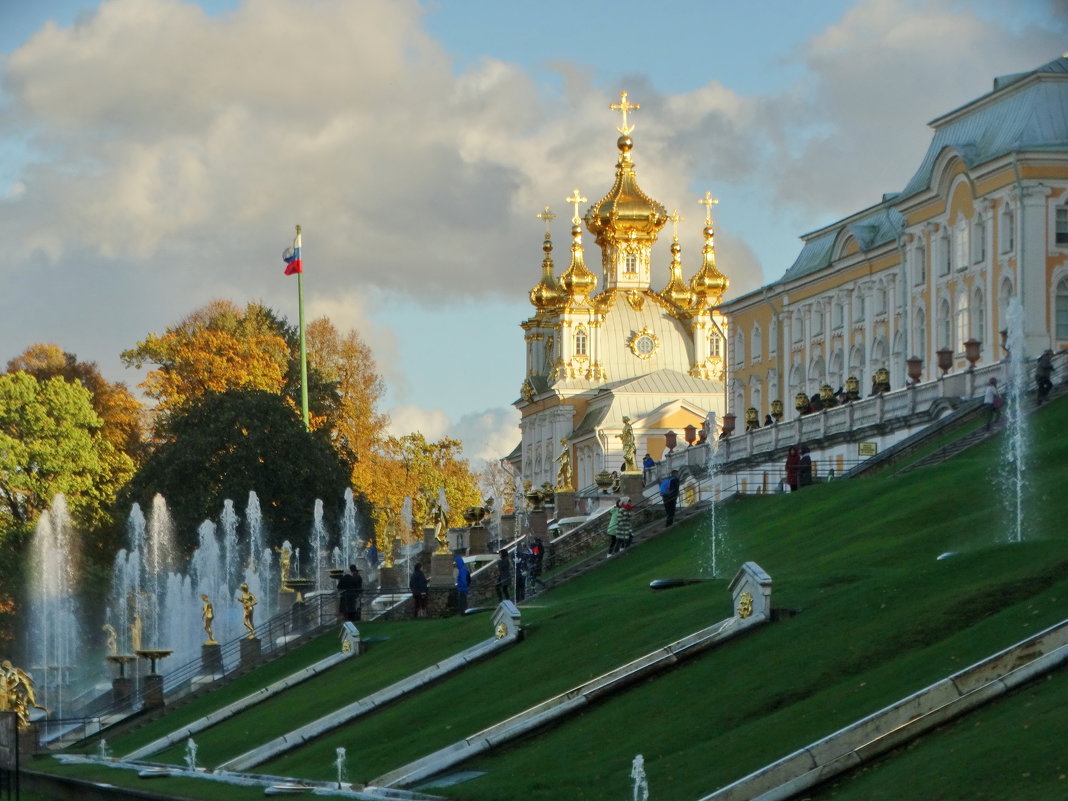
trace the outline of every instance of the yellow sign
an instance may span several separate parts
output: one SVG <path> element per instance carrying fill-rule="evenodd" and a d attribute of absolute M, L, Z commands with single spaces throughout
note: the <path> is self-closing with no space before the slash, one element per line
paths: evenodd
<path fill-rule="evenodd" d="M 861 457 L 870 457 L 876 455 L 878 452 L 878 447 L 876 442 L 862 442 L 858 444 L 858 455 Z"/>

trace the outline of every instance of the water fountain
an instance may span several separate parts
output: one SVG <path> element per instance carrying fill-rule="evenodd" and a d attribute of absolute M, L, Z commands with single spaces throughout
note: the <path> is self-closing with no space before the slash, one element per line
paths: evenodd
<path fill-rule="evenodd" d="M 342 789 L 343 785 L 347 778 L 346 759 L 346 750 L 343 746 L 336 749 L 336 761 L 335 761 L 337 776 L 337 789 Z"/>
<path fill-rule="evenodd" d="M 1024 330 L 1026 321 L 1022 304 L 1018 296 L 1013 296 L 1009 301 L 1007 309 L 1008 322 L 1006 347 L 1008 351 L 1007 363 L 1008 373 L 1004 389 L 1006 397 L 1001 411 L 1005 422 L 1005 437 L 1004 450 L 997 481 L 1001 486 L 1008 519 L 1005 538 L 1011 543 L 1021 542 L 1025 536 L 1024 519 L 1025 493 L 1026 486 L 1025 477 L 1027 446 L 1027 431 L 1023 408 L 1027 385 L 1027 371 Z"/>
<path fill-rule="evenodd" d="M 644 768 L 644 757 L 640 754 L 634 757 L 632 764 L 631 774 L 633 794 L 632 795 L 633 801 L 648 801 L 649 795 L 648 785 Z"/>
<path fill-rule="evenodd" d="M 704 538 L 707 543 L 707 548 L 703 553 L 700 565 L 701 572 L 714 578 L 718 577 L 726 559 L 726 531 L 725 522 L 721 516 L 720 505 L 714 496 L 702 524 L 697 529 L 696 536 Z M 708 453 L 705 467 L 712 490 L 715 494 L 715 479 L 718 468 L 719 441 L 714 434 L 714 426 L 708 434 Z"/>
<path fill-rule="evenodd" d="M 198 747 L 192 737 L 187 739 L 184 760 L 189 770 L 193 772 L 197 772 L 197 757 Z"/>
<path fill-rule="evenodd" d="M 32 543 L 31 583 L 26 611 L 28 671 L 35 681 L 38 701 L 49 710 L 53 718 L 63 718 L 69 710 L 71 700 L 90 678 L 83 652 L 82 628 L 73 591 L 79 586 L 76 572 L 77 548 L 64 495 L 56 495 L 51 509 L 43 512 L 36 527 Z"/>

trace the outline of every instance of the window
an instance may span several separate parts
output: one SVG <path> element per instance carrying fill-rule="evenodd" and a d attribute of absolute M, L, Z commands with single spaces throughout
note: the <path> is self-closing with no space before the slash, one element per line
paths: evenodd
<path fill-rule="evenodd" d="M 744 365 L 745 357 L 745 336 L 743 331 L 739 330 L 734 341 L 734 360 L 737 366 L 740 367 Z"/>
<path fill-rule="evenodd" d="M 972 252 L 975 263 L 982 263 L 985 259 L 986 226 L 981 216 L 977 216 L 973 227 L 972 246 Z"/>
<path fill-rule="evenodd" d="M 580 328 L 576 331 L 575 338 L 575 355 L 580 356 L 587 356 L 587 335 L 584 328 Z"/>
<path fill-rule="evenodd" d="M 954 232 L 954 239 L 955 261 L 957 269 L 962 270 L 969 266 L 968 240 L 968 227 L 966 221 L 961 221 Z"/>
<path fill-rule="evenodd" d="M 952 323 L 950 315 L 950 309 L 948 300 L 943 300 L 940 305 L 939 310 L 939 319 L 938 321 L 940 334 L 939 349 L 951 347 L 952 337 Z"/>
<path fill-rule="evenodd" d="M 863 321 L 865 318 L 865 311 L 866 301 L 865 296 L 858 292 L 856 292 L 854 296 L 854 322 Z"/>
<path fill-rule="evenodd" d="M 795 312 L 793 315 L 791 323 L 792 329 L 792 339 L 793 343 L 802 343 L 804 336 L 804 327 L 802 318 L 800 314 Z"/>
<path fill-rule="evenodd" d="M 709 344 L 710 355 L 714 357 L 720 357 L 722 354 L 722 338 L 717 330 L 710 333 Z"/>
<path fill-rule="evenodd" d="M 880 288 L 875 291 L 875 315 L 884 315 L 887 310 L 887 290 Z"/>
<path fill-rule="evenodd" d="M 985 310 L 984 295 L 982 289 L 976 289 L 973 296 L 973 301 L 971 309 L 972 320 L 971 335 L 981 342 L 988 342 L 985 333 Z"/>
<path fill-rule="evenodd" d="M 939 275 L 945 275 L 949 273 L 951 269 L 951 260 L 952 256 L 950 239 L 948 235 L 943 235 L 939 241 Z"/>
<path fill-rule="evenodd" d="M 756 325 L 752 331 L 751 340 L 751 358 L 754 363 L 759 361 L 762 357 L 762 334 L 760 326 Z"/>
<path fill-rule="evenodd" d="M 1003 209 L 1001 216 L 1001 222 L 999 232 L 1002 253 L 1006 253 L 1011 252 L 1014 248 L 1015 224 L 1015 215 L 1013 209 L 1006 206 Z"/>
<path fill-rule="evenodd" d="M 1055 209 L 1055 242 L 1059 245 L 1068 245 L 1068 207 L 1062 206 Z"/>
<path fill-rule="evenodd" d="M 914 249 L 914 284 L 921 285 L 926 282 L 926 248 L 921 244 Z"/>
<path fill-rule="evenodd" d="M 970 319 L 968 303 L 966 294 L 962 292 L 958 298 L 956 312 L 956 351 L 961 352 L 965 351 L 964 342 L 970 338 Z"/>
<path fill-rule="evenodd" d="M 1063 278 L 1057 283 L 1055 298 L 1055 324 L 1056 338 L 1059 340 L 1068 340 L 1068 278 Z"/>
<path fill-rule="evenodd" d="M 926 335 L 926 317 L 923 309 L 917 309 L 915 338 L 913 354 L 923 358 L 927 350 Z"/>
<path fill-rule="evenodd" d="M 812 335 L 821 335 L 824 331 L 824 315 L 822 309 L 816 308 L 812 314 Z"/>
<path fill-rule="evenodd" d="M 624 260 L 624 270 L 626 273 L 633 274 L 637 272 L 637 256 L 633 253 L 626 253 Z"/>
<path fill-rule="evenodd" d="M 843 326 L 844 318 L 844 307 L 842 303 L 834 303 L 832 312 L 833 326 L 834 329 L 839 329 Z"/>
<path fill-rule="evenodd" d="M 778 332 L 778 317 L 773 316 L 769 325 L 769 341 L 768 346 L 769 354 L 773 354 L 777 352 Z"/>

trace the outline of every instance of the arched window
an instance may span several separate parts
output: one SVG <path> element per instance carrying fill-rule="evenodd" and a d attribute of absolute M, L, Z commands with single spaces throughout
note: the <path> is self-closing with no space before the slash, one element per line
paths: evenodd
<path fill-rule="evenodd" d="M 914 335 L 913 354 L 924 358 L 927 350 L 926 329 L 926 316 L 923 309 L 917 309 L 916 320 Z"/>
<path fill-rule="evenodd" d="M 1055 208 L 1055 243 L 1060 246 L 1068 245 L 1068 205 L 1063 204 Z"/>
<path fill-rule="evenodd" d="M 939 240 L 939 275 L 946 275 L 951 271 L 952 254 L 951 240 L 948 233 L 944 233 Z"/>
<path fill-rule="evenodd" d="M 762 359 L 762 337 L 761 328 L 759 325 L 755 325 L 751 335 L 751 358 L 754 363 Z"/>
<path fill-rule="evenodd" d="M 799 343 L 803 341 L 804 335 L 804 328 L 802 316 L 799 312 L 795 312 L 792 317 L 792 341 L 795 343 Z"/>
<path fill-rule="evenodd" d="M 972 230 L 972 252 L 974 263 L 980 263 L 984 261 L 986 253 L 985 249 L 986 233 L 986 226 L 981 214 L 977 214 Z"/>
<path fill-rule="evenodd" d="M 575 349 L 575 355 L 580 356 L 587 356 L 587 335 L 584 328 L 580 327 L 576 332 L 574 345 Z"/>
<path fill-rule="evenodd" d="M 773 316 L 769 325 L 769 335 L 768 350 L 769 354 L 773 354 L 777 352 L 778 334 L 778 317 Z"/>
<path fill-rule="evenodd" d="M 952 346 L 952 322 L 950 314 L 950 308 L 948 300 L 943 299 L 939 307 L 939 314 L 938 323 L 940 339 L 938 344 L 940 349 Z"/>
<path fill-rule="evenodd" d="M 624 260 L 624 271 L 629 274 L 633 274 L 637 272 L 637 256 L 633 253 L 626 253 Z"/>
<path fill-rule="evenodd" d="M 956 351 L 963 352 L 965 348 L 964 343 L 970 336 L 970 318 L 967 294 L 962 291 L 957 300 L 956 313 Z"/>
<path fill-rule="evenodd" d="M 1055 325 L 1056 339 L 1061 340 L 1068 340 L 1068 278 L 1063 278 L 1057 284 L 1055 296 Z"/>
<path fill-rule="evenodd" d="M 926 282 L 926 247 L 921 243 L 914 249 L 914 284 L 921 285 Z"/>
<path fill-rule="evenodd" d="M 999 240 L 1001 245 L 1000 250 L 1003 253 L 1009 253 L 1014 249 L 1015 237 L 1015 214 L 1013 208 L 1006 203 L 1003 205 L 998 230 Z"/>
<path fill-rule="evenodd" d="M 973 295 L 973 300 L 971 310 L 971 336 L 984 343 L 989 342 L 985 332 L 986 322 L 984 294 L 981 288 L 977 288 Z"/>
<path fill-rule="evenodd" d="M 713 330 L 710 335 L 709 340 L 709 351 L 711 356 L 716 357 L 720 357 L 722 354 L 722 338 L 717 330 Z"/>

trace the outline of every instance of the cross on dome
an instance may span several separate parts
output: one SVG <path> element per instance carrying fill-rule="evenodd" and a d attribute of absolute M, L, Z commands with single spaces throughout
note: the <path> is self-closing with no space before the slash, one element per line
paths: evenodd
<path fill-rule="evenodd" d="M 546 229 L 546 238 L 550 235 L 550 222 L 558 217 L 553 213 L 552 213 L 549 206 L 545 206 L 543 211 L 535 216 L 544 221 Z"/>
<path fill-rule="evenodd" d="M 711 211 L 711 207 L 719 202 L 719 200 L 711 197 L 711 191 L 706 191 L 705 195 L 702 199 L 698 199 L 698 203 L 706 207 L 706 217 L 705 222 L 706 226 L 710 226 L 712 224 Z"/>
<path fill-rule="evenodd" d="M 579 205 L 587 202 L 587 198 L 580 195 L 579 189 L 575 188 L 571 196 L 565 198 L 565 202 L 572 204 L 574 207 L 574 216 L 572 220 L 573 224 L 578 224 L 580 222 L 579 209 Z"/>
<path fill-rule="evenodd" d="M 630 134 L 634 129 L 633 125 L 628 126 L 627 121 L 628 111 L 640 109 L 640 104 L 633 104 L 628 101 L 628 92 L 622 91 L 620 97 L 620 102 L 615 104 L 610 104 L 610 110 L 617 110 L 621 112 L 622 116 L 622 125 L 617 127 L 617 131 L 625 136 Z"/>
<path fill-rule="evenodd" d="M 681 216 L 679 209 L 676 208 L 668 219 L 673 223 L 673 239 L 677 241 L 678 239 L 678 233 L 679 223 L 686 220 L 686 218 Z"/>

